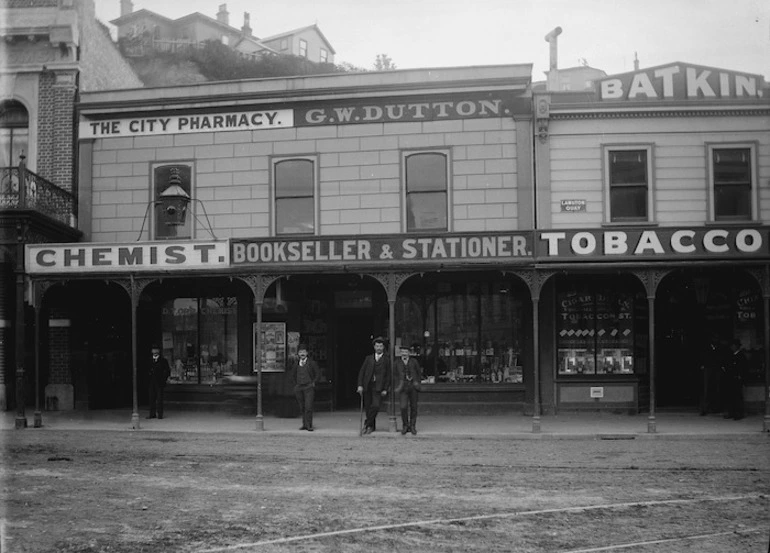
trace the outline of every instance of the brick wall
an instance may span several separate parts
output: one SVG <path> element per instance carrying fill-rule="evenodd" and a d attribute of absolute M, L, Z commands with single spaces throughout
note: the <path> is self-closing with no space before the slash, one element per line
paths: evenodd
<path fill-rule="evenodd" d="M 72 190 L 73 172 L 73 160 L 72 156 L 74 135 L 73 111 L 75 98 L 74 74 L 46 72 L 40 75 L 38 118 L 38 145 L 37 174 L 67 190 Z"/>
<path fill-rule="evenodd" d="M 49 321 L 47 325 L 49 350 L 49 373 L 48 384 L 72 384 L 71 369 L 71 343 L 70 339 L 71 335 L 69 326 L 50 326 L 50 320 L 57 321 L 69 321 L 69 314 L 65 311 L 60 309 L 52 308 L 49 313 Z"/>

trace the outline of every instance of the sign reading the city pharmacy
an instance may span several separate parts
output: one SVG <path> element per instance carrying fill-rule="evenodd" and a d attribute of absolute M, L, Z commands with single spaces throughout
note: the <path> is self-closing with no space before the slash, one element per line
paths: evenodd
<path fill-rule="evenodd" d="M 202 242 L 155 242 L 119 244 L 99 243 L 37 244 L 25 246 L 25 263 L 28 274 L 95 273 L 132 273 L 154 271 L 171 271 L 225 268 L 229 266 L 229 247 L 226 241 L 216 241 Z"/>
<path fill-rule="evenodd" d="M 520 259 L 524 261 L 532 259 L 531 233 L 527 232 L 423 236 L 330 238 L 287 239 L 283 240 L 269 239 L 261 240 L 231 239 L 231 262 L 233 266 L 255 264 L 264 265 L 294 263 L 321 263 L 338 262 L 342 263 L 371 262 L 379 263 L 432 261 L 437 262 L 461 261 L 465 262 Z"/>
<path fill-rule="evenodd" d="M 588 260 L 597 261 L 665 259 L 726 258 L 767 258 L 770 253 L 770 226 L 745 228 L 736 227 L 716 228 L 680 228 L 538 231 L 535 240 L 536 261 L 584 261 Z"/>
<path fill-rule="evenodd" d="M 598 92 L 601 100 L 661 100 L 747 98 L 758 98 L 763 96 L 763 76 L 687 64 L 676 63 L 633 72 L 616 75 L 598 81 Z"/>
<path fill-rule="evenodd" d="M 129 118 L 81 121 L 79 127 L 79 136 L 83 139 L 178 134 L 231 131 L 246 131 L 290 127 L 294 126 L 293 110 L 288 109 L 281 110 L 239 111 L 216 113 L 201 113 L 182 115 L 152 116 Z"/>

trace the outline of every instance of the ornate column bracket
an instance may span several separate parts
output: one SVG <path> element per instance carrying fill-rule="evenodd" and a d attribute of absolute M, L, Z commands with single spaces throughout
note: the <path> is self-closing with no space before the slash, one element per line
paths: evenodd
<path fill-rule="evenodd" d="M 150 284 L 158 280 L 154 278 L 131 278 L 127 279 L 123 278 L 118 279 L 110 279 L 106 282 L 113 282 L 119 285 L 128 293 L 132 303 L 132 309 L 136 309 L 138 305 L 139 299 L 145 288 Z"/>
<path fill-rule="evenodd" d="M 537 136 L 541 144 L 545 144 L 548 142 L 549 134 L 550 108 L 550 96 L 542 96 L 537 99 L 536 118 L 536 130 Z"/>
<path fill-rule="evenodd" d="M 666 276 L 673 271 L 666 269 L 662 270 L 657 269 L 653 270 L 649 270 L 629 271 L 639 279 L 645 288 L 648 299 L 654 299 L 656 296 L 657 289 L 660 283 Z"/>
<path fill-rule="evenodd" d="M 276 281 L 280 279 L 284 275 L 270 274 L 253 274 L 249 275 L 235 275 L 234 278 L 237 278 L 247 284 L 252 291 L 255 303 L 263 303 L 265 294 L 271 285 Z"/>
<path fill-rule="evenodd" d="M 525 282 L 530 292 L 532 300 L 539 300 L 541 292 L 546 283 L 552 277 L 560 271 L 550 270 L 524 269 L 511 270 L 503 271 L 504 274 L 512 274 L 518 277 Z"/>
<path fill-rule="evenodd" d="M 390 272 L 386 273 L 366 273 L 366 275 L 371 277 L 378 281 L 382 285 L 386 292 L 388 301 L 395 301 L 397 298 L 398 291 L 403 283 L 410 277 L 420 274 L 416 272 L 410 272 L 406 273 L 398 272 Z"/>

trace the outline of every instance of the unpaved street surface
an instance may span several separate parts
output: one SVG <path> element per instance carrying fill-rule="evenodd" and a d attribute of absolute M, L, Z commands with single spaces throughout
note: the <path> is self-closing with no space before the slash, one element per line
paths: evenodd
<path fill-rule="evenodd" d="M 402 437 L 377 433 L 363 438 L 301 433 L 295 435 L 80 431 L 36 430 L 4 431 L 2 552 L 121 552 L 409 552 L 578 552 L 767 552 L 770 538 L 770 440 L 761 435 L 732 439 L 630 440 L 535 440 Z"/>

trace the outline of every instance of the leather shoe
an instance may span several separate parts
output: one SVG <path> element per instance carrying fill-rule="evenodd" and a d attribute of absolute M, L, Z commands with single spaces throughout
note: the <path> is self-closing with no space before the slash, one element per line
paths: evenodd
<path fill-rule="evenodd" d="M 371 434 L 373 431 L 374 430 L 370 427 L 366 427 L 364 430 L 363 434 Z"/>
<path fill-rule="evenodd" d="M 312 432 L 314 431 L 314 427 L 307 427 L 306 430 Z"/>
<path fill-rule="evenodd" d="M 415 426 L 412 426 L 410 430 L 413 435 L 417 435 L 417 431 Z"/>
<path fill-rule="evenodd" d="M 307 430 L 307 427 L 303 425 L 303 426 L 300 427 L 299 430 Z"/>
<path fill-rule="evenodd" d="M 401 430 L 401 434 L 404 435 L 408 432 L 408 427 L 404 426 L 403 426 Z"/>
<path fill-rule="evenodd" d="M 150 415 L 145 418 L 147 419 L 153 419 L 158 418 L 154 415 Z"/>

